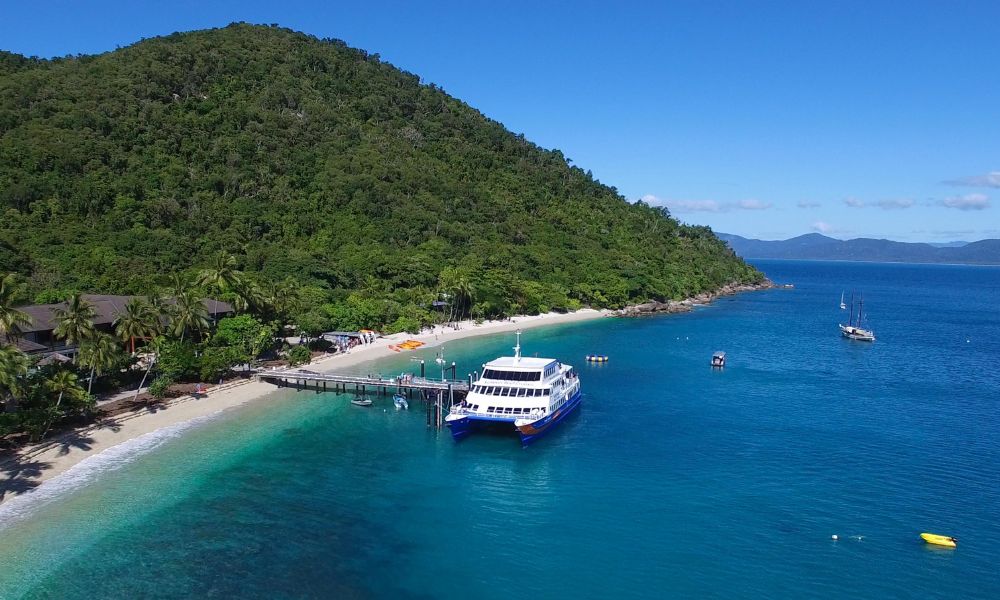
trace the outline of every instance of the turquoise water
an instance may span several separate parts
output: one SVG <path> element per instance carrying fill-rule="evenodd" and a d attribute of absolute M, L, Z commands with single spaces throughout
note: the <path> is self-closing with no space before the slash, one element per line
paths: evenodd
<path fill-rule="evenodd" d="M 766 273 L 797 288 L 745 294 L 684 315 L 634 320 L 613 319 L 526 331 L 524 353 L 558 357 L 579 367 L 585 395 L 582 409 L 550 436 L 523 450 L 515 437 L 477 436 L 458 444 L 425 427 L 423 411 L 395 412 L 388 398 L 365 410 L 333 395 L 283 390 L 263 401 L 142 443 L 159 445 L 74 489 L 54 496 L 22 516 L 23 506 L 0 508 L 0 598 L 189 597 L 506 598 L 511 597 L 813 597 L 898 598 L 922 596 L 1000 598 L 1000 429 L 996 418 L 1000 404 L 1000 268 L 760 261 Z M 862 288 L 878 340 L 873 345 L 842 340 L 837 329 L 840 292 Z M 494 336 L 449 343 L 446 351 L 464 373 L 509 350 L 513 336 Z M 937 550 L 918 541 L 922 530 L 960 538 L 957 550 Z M 413 354 L 359 369 L 399 372 Z M 728 352 L 728 366 L 721 372 L 708 368 L 711 353 Z M 606 365 L 586 365 L 580 358 L 595 351 L 612 356 Z"/>

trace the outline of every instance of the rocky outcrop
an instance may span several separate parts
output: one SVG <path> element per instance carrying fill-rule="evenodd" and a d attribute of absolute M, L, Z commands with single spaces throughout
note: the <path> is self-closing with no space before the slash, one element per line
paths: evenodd
<path fill-rule="evenodd" d="M 733 295 L 739 293 L 780 287 L 770 280 L 766 279 L 758 284 L 748 284 L 732 283 L 724 285 L 714 292 L 707 292 L 679 301 L 670 300 L 666 302 L 652 301 L 641 304 L 628 306 L 611 314 L 613 316 L 634 317 L 665 313 L 669 314 L 692 311 L 694 306 L 706 304 L 721 296 Z"/>

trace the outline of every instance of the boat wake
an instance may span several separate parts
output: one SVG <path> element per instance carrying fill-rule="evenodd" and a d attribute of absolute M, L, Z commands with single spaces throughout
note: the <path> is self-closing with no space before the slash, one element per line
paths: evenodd
<path fill-rule="evenodd" d="M 178 437 L 189 429 L 213 419 L 224 411 L 220 410 L 210 414 L 200 416 L 184 422 L 173 424 L 126 441 L 84 459 L 64 472 L 44 482 L 35 489 L 13 497 L 0 504 L 0 531 L 32 514 L 43 506 L 47 505 L 68 493 L 83 487 L 105 473 L 117 470 L 160 446 L 168 441 Z"/>

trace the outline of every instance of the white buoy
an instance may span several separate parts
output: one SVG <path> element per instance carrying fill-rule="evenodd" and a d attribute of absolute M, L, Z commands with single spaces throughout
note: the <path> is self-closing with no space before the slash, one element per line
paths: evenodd
<path fill-rule="evenodd" d="M 831 537 L 832 540 L 837 541 L 839 538 L 837 534 L 833 534 Z"/>

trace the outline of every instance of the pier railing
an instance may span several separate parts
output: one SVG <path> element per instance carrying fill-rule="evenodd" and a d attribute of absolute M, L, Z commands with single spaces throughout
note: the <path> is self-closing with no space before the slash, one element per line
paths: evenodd
<path fill-rule="evenodd" d="M 340 385 L 348 385 L 378 387 L 388 388 L 392 387 L 447 391 L 468 391 L 470 383 L 466 380 L 442 379 L 435 379 L 416 377 L 389 377 L 366 375 L 344 375 L 323 373 L 301 370 L 281 370 L 283 371 L 264 372 L 258 373 L 261 379 L 298 381 L 307 382 L 325 382 Z"/>

